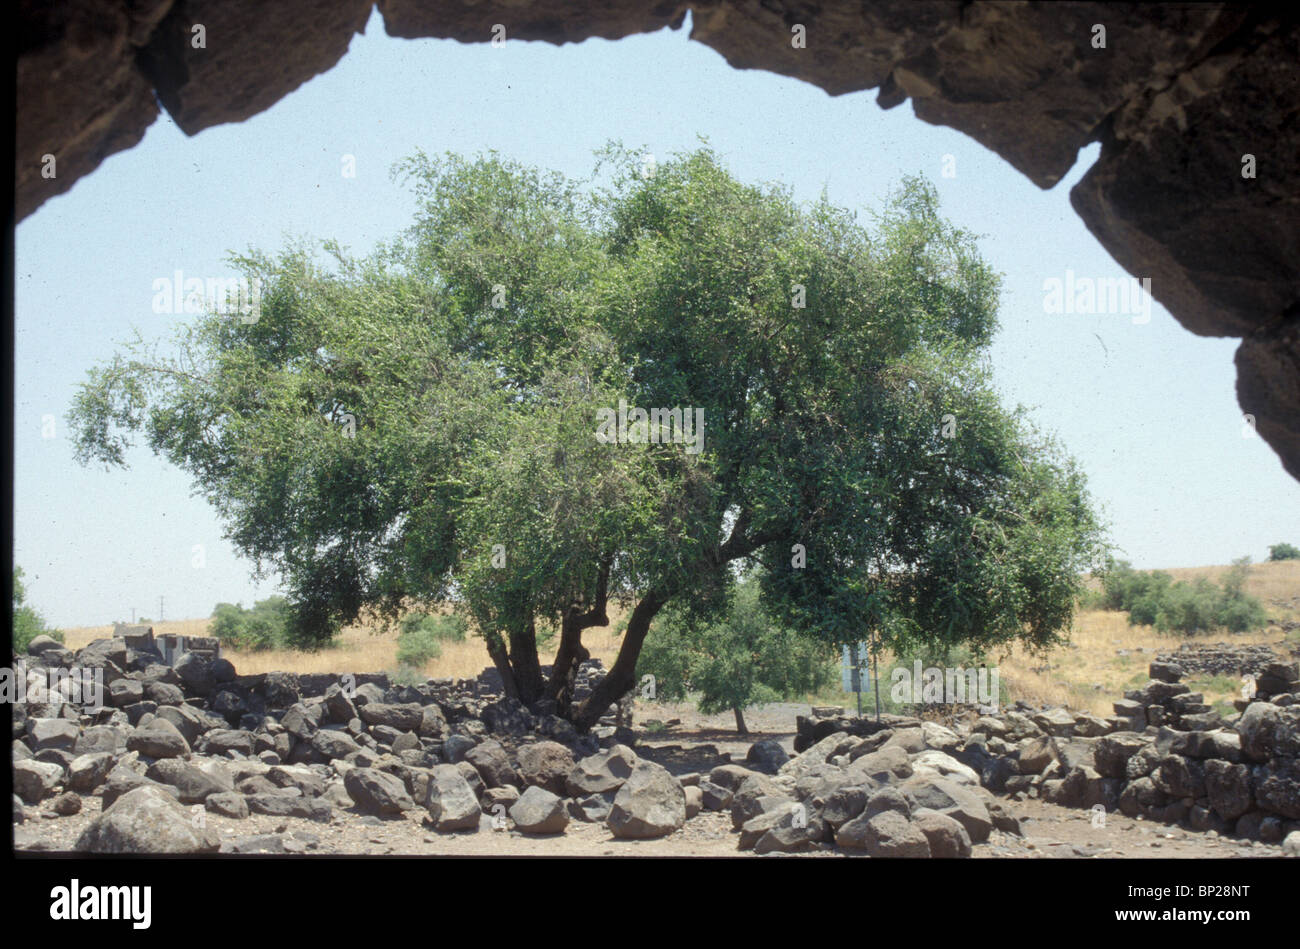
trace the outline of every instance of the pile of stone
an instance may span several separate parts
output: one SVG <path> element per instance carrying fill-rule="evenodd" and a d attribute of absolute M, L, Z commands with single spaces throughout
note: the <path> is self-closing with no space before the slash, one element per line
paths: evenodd
<path fill-rule="evenodd" d="M 1060 805 L 1120 811 L 1126 815 L 1273 843 L 1300 829 L 1300 664 L 1273 662 L 1261 669 L 1259 694 L 1229 723 L 1210 710 L 1180 682 L 1184 670 L 1164 659 L 1150 665 L 1151 681 L 1116 704 L 1111 730 L 1099 736 L 1065 726 L 1068 713 L 1027 717 L 1014 712 L 979 719 L 971 730 L 984 741 L 968 740 L 957 758 L 980 770 L 984 786 L 999 792 L 1036 797 Z"/>
<path fill-rule="evenodd" d="M 14 822 L 74 814 L 98 797 L 100 812 L 81 835 L 76 848 L 93 852 L 204 852 L 247 844 L 220 840 L 195 813 L 240 820 L 254 814 L 328 822 L 349 815 L 419 817 L 433 832 L 560 834 L 574 822 L 599 823 L 617 838 L 651 838 L 674 833 L 699 814 L 725 813 L 743 851 L 789 853 L 833 849 L 875 856 L 964 856 L 995 832 L 1020 832 L 999 794 L 1110 811 L 1272 842 L 1300 832 L 1300 666 L 1273 661 L 1259 670 L 1257 694 L 1241 713 L 1222 718 L 1182 683 L 1183 669 L 1166 659 L 1151 663 L 1151 681 L 1116 704 L 1112 717 L 1022 704 L 996 713 L 971 712 L 948 726 L 907 716 L 856 719 L 823 707 L 798 719 L 794 758 L 772 740 L 755 743 L 742 764 L 726 760 L 697 773 L 675 775 L 635 749 L 635 736 L 610 713 L 589 734 L 579 734 L 544 701 L 528 707 L 503 693 L 489 673 L 472 680 L 432 679 L 418 686 L 391 684 L 384 675 L 238 675 L 228 661 L 190 653 L 169 667 L 145 638 L 95 641 L 76 653 L 38 637 L 24 659 L 30 667 L 98 669 L 106 684 L 105 702 L 30 701 L 13 705 Z M 311 834 L 300 831 L 275 847 L 309 848 Z M 591 689 L 605 672 L 591 662 L 580 676 Z"/>
<path fill-rule="evenodd" d="M 13 705 L 14 822 L 23 823 L 37 809 L 59 817 L 81 812 L 86 797 L 100 798 L 101 812 L 79 839 L 76 848 L 96 852 L 204 852 L 220 844 L 189 812 L 195 809 L 241 820 L 252 813 L 329 822 L 342 810 L 380 816 L 421 809 L 429 826 L 439 832 L 515 829 L 527 833 L 561 833 L 571 820 L 605 823 L 616 837 L 652 837 L 672 833 L 699 809 L 681 781 L 620 742 L 631 734 L 616 725 L 613 711 L 590 734 L 580 735 L 543 702 L 530 708 L 494 689 L 492 681 L 433 679 L 419 686 L 392 685 L 384 675 L 238 675 L 228 661 L 194 652 L 167 666 L 149 636 L 95 641 L 74 654 L 54 641 L 33 640 L 23 661 L 29 669 L 96 669 L 104 680 L 103 702 L 55 700 Z M 588 690 L 605 674 L 599 663 L 587 663 L 578 677 Z"/>
<path fill-rule="evenodd" d="M 1175 652 L 1156 655 L 1158 660 L 1177 665 L 1187 675 L 1201 675 L 1205 676 L 1222 675 L 1240 677 L 1248 674 L 1257 677 L 1262 674 L 1267 666 L 1277 661 L 1277 656 L 1272 647 L 1266 644 L 1231 644 L 1221 642 L 1213 644 L 1182 643 Z"/>
<path fill-rule="evenodd" d="M 1178 663 L 1158 658 L 1149 665 L 1150 680 L 1142 688 L 1126 692 L 1123 700 L 1113 704 L 1115 714 L 1120 720 L 1119 731 L 1143 731 L 1148 725 L 1157 727 L 1165 725 L 1183 731 L 1198 731 L 1222 727 L 1222 718 L 1206 704 L 1201 693 L 1192 693 L 1188 687 L 1180 681 L 1186 673 Z"/>
<path fill-rule="evenodd" d="M 750 749 L 747 768 L 727 763 L 700 777 L 701 805 L 707 810 L 728 810 L 742 850 L 758 853 L 794 853 L 833 848 L 875 857 L 970 857 L 973 845 L 987 841 L 994 830 L 1019 834 L 1019 823 L 980 783 L 979 774 L 954 756 L 964 743 L 955 732 L 935 723 L 893 716 L 880 722 L 815 716 L 817 722 L 845 723 L 851 727 L 830 732 L 789 760 L 774 742 L 760 742 Z"/>

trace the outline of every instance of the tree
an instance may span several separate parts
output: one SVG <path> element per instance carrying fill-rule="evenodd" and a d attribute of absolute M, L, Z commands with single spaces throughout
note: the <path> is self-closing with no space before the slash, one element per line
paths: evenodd
<path fill-rule="evenodd" d="M 41 635 L 48 636 L 60 642 L 64 642 L 64 635 L 60 630 L 48 627 L 42 615 L 26 604 L 26 589 L 22 579 L 24 572 L 21 567 L 15 565 L 12 575 L 12 602 L 11 613 L 13 628 L 13 646 L 15 653 L 24 654 L 32 640 Z"/>
<path fill-rule="evenodd" d="M 1269 547 L 1269 561 L 1276 561 L 1300 559 L 1300 549 L 1293 545 L 1283 542 Z"/>
<path fill-rule="evenodd" d="M 691 690 L 700 692 L 698 707 L 705 715 L 729 710 L 734 713 L 738 733 L 748 733 L 742 712 L 751 706 L 786 699 L 818 690 L 834 679 L 834 652 L 824 640 L 813 638 L 776 624 L 764 611 L 758 577 L 750 574 L 732 589 L 726 612 L 713 620 L 694 617 L 677 603 L 671 604 L 655 619 L 638 660 L 638 676 L 654 675 L 656 698 L 682 700 Z"/>
<path fill-rule="evenodd" d="M 169 352 L 139 341 L 90 374 L 70 413 L 80 460 L 122 465 L 134 432 L 144 431 L 151 448 L 188 472 L 225 521 L 234 547 L 283 578 L 301 636 L 325 636 L 367 606 L 396 618 L 407 601 L 453 600 L 481 634 L 510 696 L 550 704 L 584 729 L 634 684 L 637 660 L 653 620 L 669 603 L 686 603 L 700 619 L 723 614 L 739 566 L 764 563 L 763 599 L 777 621 L 832 643 L 856 641 L 875 629 L 878 641 L 1054 642 L 1070 620 L 1082 571 L 1097 558 L 1099 532 L 1081 476 L 1057 447 L 996 401 L 984 355 L 995 331 L 998 277 L 979 256 L 972 237 L 941 220 L 933 186 L 907 178 L 870 230 L 826 199 L 800 207 L 785 188 L 738 183 L 705 145 L 644 172 L 640 154 L 610 145 L 586 186 L 497 157 L 412 157 L 396 170 L 413 187 L 419 210 L 405 235 L 361 259 L 326 241 L 324 263 L 301 244 L 274 256 L 250 251 L 231 260 L 262 292 L 255 322 L 212 312 L 182 328 Z M 606 625 L 611 604 L 630 610 L 617 661 L 584 704 L 570 702 L 585 629 Z M 555 637 L 553 673 L 543 678 L 538 650 Z M 608 426 L 626 408 L 632 424 Z"/>

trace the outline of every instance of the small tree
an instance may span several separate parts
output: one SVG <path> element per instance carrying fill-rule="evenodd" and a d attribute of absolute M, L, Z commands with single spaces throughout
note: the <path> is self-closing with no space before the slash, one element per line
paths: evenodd
<path fill-rule="evenodd" d="M 15 652 L 24 654 L 33 639 L 41 635 L 49 636 L 60 642 L 64 642 L 64 636 L 60 630 L 48 627 L 44 619 L 37 611 L 26 605 L 26 590 L 21 578 L 24 574 L 22 568 L 17 566 L 13 569 L 12 582 L 12 603 L 13 647 Z"/>
<path fill-rule="evenodd" d="M 1269 561 L 1276 561 L 1300 559 L 1300 549 L 1293 545 L 1285 542 L 1269 546 Z"/>
<path fill-rule="evenodd" d="M 700 693 L 698 708 L 706 714 L 733 710 L 738 733 L 749 733 L 742 713 L 750 706 L 799 696 L 822 688 L 833 679 L 833 652 L 824 640 L 814 639 L 775 623 L 762 607 L 760 581 L 751 575 L 734 588 L 724 614 L 714 621 L 705 620 L 676 605 L 666 608 L 652 625 L 638 664 L 638 676 L 653 674 L 657 697 L 681 700 L 692 690 Z"/>
<path fill-rule="evenodd" d="M 210 634 L 215 637 L 224 645 L 241 650 L 257 651 L 296 645 L 290 637 L 290 604 L 284 596 L 273 596 L 255 603 L 252 609 L 245 609 L 238 604 L 220 603 L 214 608 Z"/>

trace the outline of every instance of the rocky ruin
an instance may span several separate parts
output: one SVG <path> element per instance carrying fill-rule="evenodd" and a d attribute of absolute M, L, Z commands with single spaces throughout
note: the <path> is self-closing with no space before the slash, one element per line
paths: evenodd
<path fill-rule="evenodd" d="M 1064 709 L 1011 708 L 991 715 L 967 710 L 947 726 L 915 717 L 847 718 L 836 708 L 798 717 L 794 757 L 772 739 L 753 743 L 742 763 L 722 756 L 701 771 L 669 770 L 618 721 L 628 710 L 611 710 L 598 727 L 583 735 L 543 704 L 530 708 L 503 694 L 490 669 L 473 680 L 430 679 L 419 685 L 392 684 L 385 675 L 288 674 L 238 675 L 229 661 L 191 652 L 171 667 L 146 640 L 99 639 L 74 653 L 41 636 L 22 659 L 32 669 L 97 669 L 107 686 L 104 704 L 31 700 L 13 707 L 13 821 L 18 825 L 95 812 L 71 849 L 96 853 L 305 852 L 303 837 L 257 834 L 222 838 L 201 817 L 211 813 L 237 822 L 258 814 L 320 823 L 417 817 L 431 834 L 473 834 L 503 830 L 542 836 L 564 834 L 573 822 L 602 825 L 614 839 L 650 840 L 677 833 L 700 814 L 725 813 L 739 850 L 760 854 L 838 852 L 883 857 L 967 857 L 993 833 L 1019 834 L 1011 802 L 1028 797 L 1275 844 L 1300 856 L 1300 664 L 1275 661 L 1261 669 L 1255 694 L 1227 721 L 1183 685 L 1180 666 L 1158 658 L 1150 667 L 1151 681 L 1119 701 L 1108 719 Z M 605 674 L 598 662 L 587 662 L 577 685 L 584 694 Z"/>

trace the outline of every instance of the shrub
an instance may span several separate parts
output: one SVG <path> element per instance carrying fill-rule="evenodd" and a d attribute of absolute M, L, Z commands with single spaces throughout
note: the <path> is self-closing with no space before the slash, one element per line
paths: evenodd
<path fill-rule="evenodd" d="M 245 651 L 257 651 L 295 646 L 291 631 L 291 606 L 285 597 L 274 596 L 255 603 L 252 609 L 245 609 L 238 604 L 220 603 L 214 608 L 210 634 L 218 639 L 223 646 Z"/>
<path fill-rule="evenodd" d="M 43 617 L 31 607 L 25 605 L 26 597 L 25 587 L 22 581 L 23 571 L 21 567 L 14 567 L 12 577 L 12 606 L 13 650 L 18 653 L 25 653 L 32 640 L 41 635 L 49 636 L 62 644 L 65 635 L 59 630 L 47 626 Z"/>
<path fill-rule="evenodd" d="M 428 662 L 441 656 L 441 649 L 439 638 L 432 629 L 421 625 L 399 634 L 396 660 L 401 665 L 420 669 Z"/>
<path fill-rule="evenodd" d="M 1276 561 L 1300 559 L 1300 549 L 1295 546 L 1288 543 L 1280 543 L 1269 546 L 1269 561 Z"/>
<path fill-rule="evenodd" d="M 1189 583 L 1176 581 L 1168 574 L 1161 571 L 1138 572 L 1128 562 L 1110 560 L 1102 572 L 1103 594 L 1101 601 L 1105 608 L 1128 612 L 1130 625 L 1150 625 L 1165 633 L 1178 632 L 1188 634 L 1216 629 L 1240 632 L 1261 627 L 1267 622 L 1267 615 L 1261 602 L 1245 592 L 1244 585 L 1248 575 L 1249 557 L 1235 560 L 1220 586 L 1204 578 Z"/>

